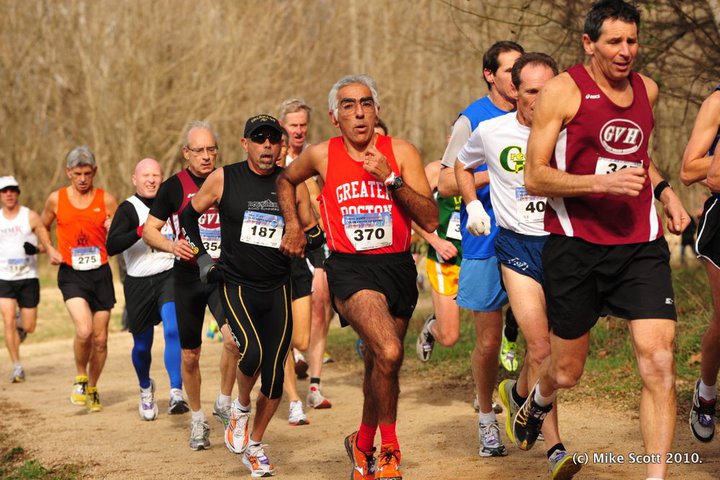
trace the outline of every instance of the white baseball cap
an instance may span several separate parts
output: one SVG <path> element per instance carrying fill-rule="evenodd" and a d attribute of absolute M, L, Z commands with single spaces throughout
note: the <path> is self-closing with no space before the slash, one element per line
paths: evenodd
<path fill-rule="evenodd" d="M 1 177 L 0 178 L 0 190 L 3 190 L 10 187 L 14 187 L 18 189 L 19 191 L 19 185 L 15 178 L 12 176 L 3 176 Z"/>

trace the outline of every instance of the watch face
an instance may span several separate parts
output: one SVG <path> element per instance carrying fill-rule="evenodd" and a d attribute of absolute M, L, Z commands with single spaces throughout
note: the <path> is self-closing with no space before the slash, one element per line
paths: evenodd
<path fill-rule="evenodd" d="M 403 180 L 401 176 L 396 176 L 393 180 L 388 186 L 388 190 L 395 190 L 399 188 L 404 184 Z"/>

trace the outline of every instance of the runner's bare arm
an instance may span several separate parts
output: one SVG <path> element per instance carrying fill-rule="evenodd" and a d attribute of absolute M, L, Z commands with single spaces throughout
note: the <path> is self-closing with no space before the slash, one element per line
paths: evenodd
<path fill-rule="evenodd" d="M 41 237 L 45 236 L 48 243 L 49 241 L 49 235 L 47 231 L 42 223 L 40 219 L 40 215 L 33 210 L 29 210 L 29 218 L 28 218 L 31 230 L 38 237 L 39 243 L 37 247 L 38 249 L 38 253 L 42 253 L 46 251 L 45 246 L 45 242 Z"/>
<path fill-rule="evenodd" d="M 44 246 L 47 252 L 52 265 L 58 265 L 62 263 L 62 256 L 53 245 L 49 233 L 51 227 L 56 218 L 56 214 L 59 195 L 57 190 L 48 196 L 44 209 L 40 217 L 40 222 L 45 229 L 46 234 L 43 238 L 42 233 L 38 238 Z"/>
<path fill-rule="evenodd" d="M 713 158 L 707 154 L 720 128 L 720 91 L 716 91 L 704 100 L 697 115 L 694 126 L 683 155 L 680 177 L 681 181 L 687 186 L 706 178 Z"/>
<path fill-rule="evenodd" d="M 686 211 L 676 193 L 670 188 L 664 188 L 660 194 L 659 199 L 663 205 L 663 209 L 667 220 L 666 227 L 671 233 L 678 235 L 690 224 L 690 216 Z M 651 158 L 648 171 L 651 183 L 655 187 L 664 180 L 660 173 L 655 166 Z"/>
<path fill-rule="evenodd" d="M 179 216 L 180 223 L 183 234 L 186 240 L 191 254 L 198 258 L 204 255 L 208 255 L 202 240 L 200 233 L 199 223 L 200 216 L 213 206 L 218 204 L 222 197 L 224 185 L 224 170 L 222 167 L 213 171 L 206 179 L 198 191 L 182 211 Z M 179 248 L 184 251 L 184 245 Z"/>
<path fill-rule="evenodd" d="M 713 157 L 707 172 L 707 185 L 710 190 L 714 192 L 720 192 L 720 149 L 718 149 Z"/>
<path fill-rule="evenodd" d="M 550 166 L 550 162 L 561 130 L 578 110 L 580 103 L 580 91 L 567 73 L 563 73 L 547 82 L 537 97 L 532 128 L 528 142 L 525 176 L 526 188 L 530 194 L 552 197 L 567 197 L 580 196 L 596 193 L 637 196 L 642 189 L 646 176 L 645 170 L 640 167 L 630 167 L 605 175 L 578 175 L 564 172 Z"/>
<path fill-rule="evenodd" d="M 118 202 L 116 198 L 111 194 L 105 191 L 104 200 L 105 208 L 107 217 L 104 224 L 106 231 L 109 231 L 110 226 L 114 215 L 117 210 L 118 206 Z"/>
<path fill-rule="evenodd" d="M 447 259 L 456 257 L 458 253 L 457 249 L 453 243 L 439 237 L 436 233 L 426 231 L 416 223 L 412 221 L 412 228 L 417 234 L 431 245 L 442 258 Z M 437 188 L 441 167 L 441 161 L 434 161 L 425 166 L 425 172 L 431 192 Z"/>

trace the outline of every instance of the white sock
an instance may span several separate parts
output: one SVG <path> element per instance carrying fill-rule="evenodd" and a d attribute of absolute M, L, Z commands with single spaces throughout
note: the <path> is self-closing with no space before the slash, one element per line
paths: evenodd
<path fill-rule="evenodd" d="M 191 418 L 194 423 L 194 421 L 198 421 L 205 422 L 206 420 L 205 415 L 203 410 L 200 410 L 196 411 L 191 411 Z"/>
<path fill-rule="evenodd" d="M 542 407 L 546 407 L 550 405 L 554 402 L 556 395 L 554 391 L 550 397 L 541 396 L 540 389 L 539 387 L 535 389 L 535 393 L 533 399 L 538 406 Z"/>
<path fill-rule="evenodd" d="M 218 405 L 223 406 L 228 406 L 231 404 L 232 400 L 231 396 L 222 394 L 223 393 L 219 393 L 217 397 L 217 401 Z"/>
<path fill-rule="evenodd" d="M 244 412 L 250 412 L 252 406 L 248 405 L 242 405 L 239 400 L 240 399 L 235 399 L 233 402 L 236 409 L 238 409 Z"/>
<path fill-rule="evenodd" d="M 717 398 L 717 384 L 710 386 L 706 385 L 701 378 L 699 386 L 699 396 L 705 400 L 712 400 Z"/>
<path fill-rule="evenodd" d="M 479 412 L 479 421 L 481 424 L 486 425 L 496 422 L 496 416 L 495 414 L 492 410 L 488 413 Z"/>
<path fill-rule="evenodd" d="M 251 433 L 248 440 L 248 445 L 257 445 L 261 444 L 261 441 L 257 441 L 252 438 L 252 433 Z"/>
<path fill-rule="evenodd" d="M 151 393 L 152 389 L 152 384 L 150 387 L 146 388 L 140 388 L 142 393 Z"/>

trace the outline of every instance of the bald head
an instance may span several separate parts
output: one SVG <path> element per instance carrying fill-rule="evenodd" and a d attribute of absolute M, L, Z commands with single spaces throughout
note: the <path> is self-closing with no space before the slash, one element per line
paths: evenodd
<path fill-rule="evenodd" d="M 136 193 L 140 196 L 146 198 L 154 198 L 163 179 L 160 164 L 154 159 L 150 158 L 146 158 L 139 161 L 136 166 L 132 178 L 133 185 L 136 187 Z"/>

